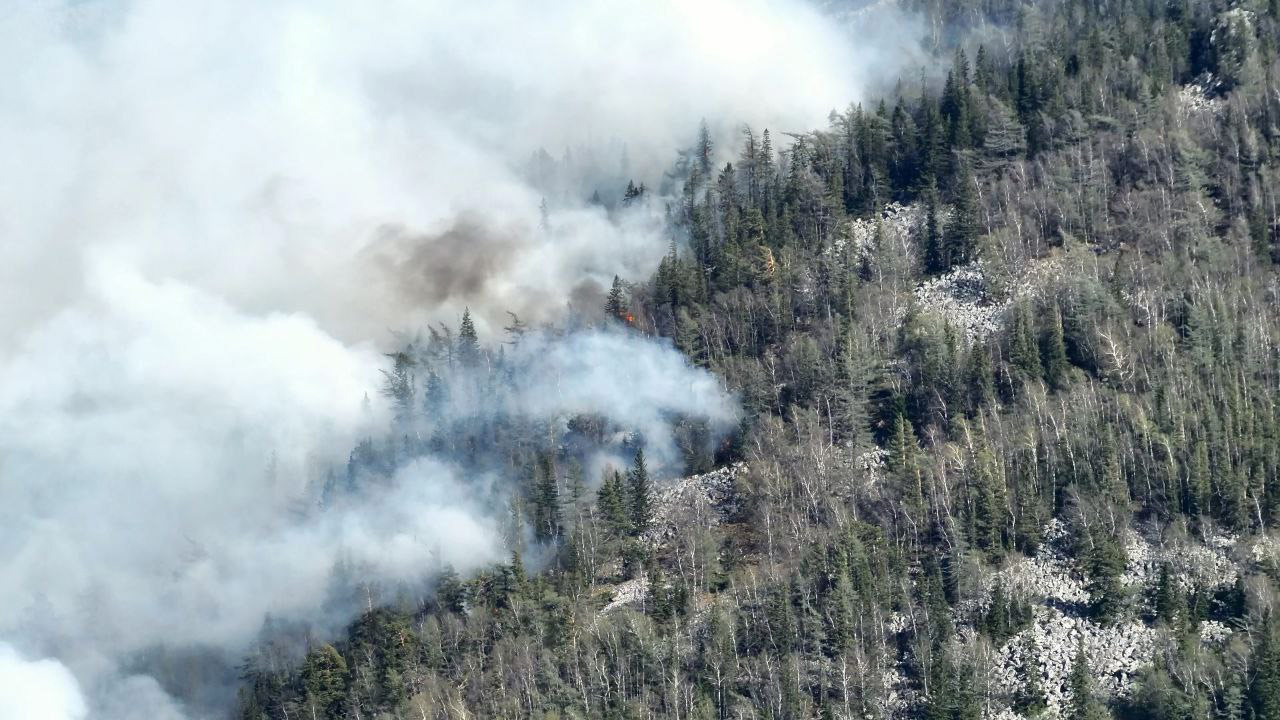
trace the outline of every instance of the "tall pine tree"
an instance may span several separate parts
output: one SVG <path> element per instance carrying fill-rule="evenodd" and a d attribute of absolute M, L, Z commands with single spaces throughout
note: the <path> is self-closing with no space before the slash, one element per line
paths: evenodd
<path fill-rule="evenodd" d="M 650 528 L 652 512 L 651 484 L 642 447 L 636 451 L 632 468 L 628 474 L 628 494 L 632 533 L 636 535 L 642 534 Z"/>

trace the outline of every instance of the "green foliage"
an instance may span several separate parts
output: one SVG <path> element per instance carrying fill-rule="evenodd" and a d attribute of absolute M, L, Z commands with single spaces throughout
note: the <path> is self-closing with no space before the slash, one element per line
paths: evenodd
<path fill-rule="evenodd" d="M 977 720 L 982 717 L 981 707 L 974 692 L 973 677 L 973 668 L 967 664 L 952 657 L 951 652 L 945 649 L 940 652 L 932 668 L 930 683 L 930 690 L 922 715 L 926 720 Z"/>
<path fill-rule="evenodd" d="M 988 608 L 977 623 L 978 628 L 990 636 L 994 644 L 1000 645 L 1030 625 L 1032 620 L 1031 606 L 1019 597 L 1008 597 L 1003 584 L 997 582 L 993 588 Z"/>
<path fill-rule="evenodd" d="M 979 223 L 977 202 L 974 179 L 966 161 L 961 160 L 952 182 L 953 192 L 953 205 L 951 217 L 946 229 L 943 247 L 941 267 L 945 270 L 957 265 L 962 265 L 976 259 L 977 241 L 981 231 Z"/>
<path fill-rule="evenodd" d="M 1094 617 L 1103 622 L 1110 622 L 1119 616 L 1127 604 L 1127 594 L 1120 581 L 1127 559 L 1124 547 L 1119 538 L 1109 533 L 1096 533 L 1093 542 L 1093 546 L 1087 553 L 1086 562 L 1090 577 L 1088 588 L 1091 598 L 1090 610 Z"/>
<path fill-rule="evenodd" d="M 1063 334 L 1061 313 L 1056 311 L 1046 322 L 1046 327 L 1041 339 L 1041 351 L 1040 364 L 1043 368 L 1045 380 L 1052 389 L 1059 390 L 1065 388 L 1068 382 L 1071 370 L 1071 365 L 1068 359 Z"/>
<path fill-rule="evenodd" d="M 477 331 L 470 315 L 469 308 L 465 308 L 463 314 L 457 338 L 456 356 L 460 364 L 464 367 L 476 367 L 480 361 L 481 355 Z"/>
<path fill-rule="evenodd" d="M 609 292 L 606 298 L 604 310 L 606 317 L 617 322 L 626 323 L 629 313 L 622 283 L 619 277 L 615 275 Z"/>
<path fill-rule="evenodd" d="M 653 510 L 651 494 L 651 485 L 644 455 L 643 448 L 636 450 L 632 467 L 627 476 L 627 494 L 631 533 L 638 536 L 647 531 L 651 525 Z"/>
<path fill-rule="evenodd" d="M 340 653 L 332 645 L 324 644 L 310 651 L 303 662 L 300 678 L 306 702 L 313 716 L 328 718 L 334 720 L 344 717 L 345 711 L 343 705 L 347 681 L 347 663 Z"/>
<path fill-rule="evenodd" d="M 1088 659 L 1082 641 L 1077 646 L 1068 678 L 1068 703 L 1063 715 L 1066 720 L 1104 720 L 1110 715 L 1095 696 L 1092 677 Z"/>
<path fill-rule="evenodd" d="M 1013 708 L 1027 718 L 1037 718 L 1047 709 L 1047 702 L 1041 681 L 1040 650 L 1034 639 L 1028 635 L 1022 646 L 1022 662 L 1019 672 L 1022 682 L 1013 699 Z"/>
<path fill-rule="evenodd" d="M 1258 632 L 1257 644 L 1255 648 L 1253 665 L 1256 670 L 1249 687 L 1249 698 L 1253 716 L 1257 720 L 1277 720 L 1280 716 L 1280 628 L 1272 615 L 1268 615 Z"/>
<path fill-rule="evenodd" d="M 1186 599 L 1180 591 L 1172 577 L 1169 565 L 1165 563 L 1161 567 L 1155 588 L 1153 605 L 1156 619 L 1172 625 L 1176 625 L 1185 620 L 1187 613 L 1187 606 Z"/>
<path fill-rule="evenodd" d="M 436 581 L 436 596 L 437 606 L 452 613 L 462 613 L 466 611 L 467 592 L 456 571 L 452 566 L 446 565 L 441 572 Z"/>
<path fill-rule="evenodd" d="M 597 493 L 597 512 L 614 534 L 620 537 L 628 533 L 632 525 L 631 519 L 628 514 L 626 491 L 620 473 L 612 469 L 606 469 L 604 478 Z"/>
<path fill-rule="evenodd" d="M 534 464 L 532 488 L 533 528 L 535 539 L 544 542 L 559 537 L 562 531 L 561 508 L 559 489 L 559 480 L 553 457 L 548 453 L 540 453 Z"/>

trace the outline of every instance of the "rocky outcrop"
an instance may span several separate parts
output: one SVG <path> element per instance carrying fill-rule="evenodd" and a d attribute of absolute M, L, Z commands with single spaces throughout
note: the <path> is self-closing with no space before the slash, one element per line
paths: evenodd
<path fill-rule="evenodd" d="M 654 508 L 651 530 L 645 534 L 644 539 L 651 543 L 661 543 L 674 535 L 678 528 L 697 521 L 703 527 L 713 527 L 725 523 L 736 511 L 735 478 L 746 471 L 746 463 L 737 463 L 703 474 L 684 477 L 657 489 L 653 500 Z"/>
<path fill-rule="evenodd" d="M 1104 626 L 1079 617 L 1073 617 L 1053 607 L 1039 606 L 1034 609 L 1034 623 L 999 649 L 995 676 L 1000 690 L 1012 696 L 1024 687 L 1026 673 L 1037 672 L 1047 703 L 1047 717 L 1057 717 L 1070 699 L 1068 680 L 1078 648 L 1082 643 L 1097 689 L 1113 696 L 1125 694 L 1131 690 L 1135 678 L 1142 668 L 1150 664 L 1156 642 L 1156 631 L 1135 620 Z M 1033 655 L 1029 651 L 1033 646 L 1037 650 Z"/>
<path fill-rule="evenodd" d="M 1026 557 L 1013 560 L 987 578 L 976 600 L 958 609 L 961 618 L 974 618 L 988 609 L 993 589 L 998 585 L 1011 597 L 1017 597 L 1031 602 L 1062 607 L 1081 607 L 1089 602 L 1090 596 L 1082 577 L 1066 555 L 1067 529 L 1060 520 L 1055 519 L 1046 524 L 1040 549 L 1034 557 Z"/>
<path fill-rule="evenodd" d="M 654 491 L 651 529 L 642 536 L 642 540 L 650 545 L 661 546 L 670 541 L 681 527 L 715 527 L 728 521 L 737 510 L 737 500 L 734 486 L 735 478 L 746 471 L 746 463 L 737 463 L 703 474 L 683 477 L 668 484 L 657 486 Z M 646 597 L 650 589 L 649 579 L 642 577 L 622 582 L 612 588 L 612 595 L 600 612 L 604 615 L 626 606 L 640 604 Z M 708 603 L 701 599 L 694 599 L 698 609 L 705 612 Z"/>
<path fill-rule="evenodd" d="M 1182 86 L 1179 90 L 1177 96 L 1178 109 L 1181 117 L 1185 118 L 1202 114 L 1215 115 L 1221 112 L 1225 106 L 1224 100 L 1216 96 L 1216 89 L 1220 86 L 1220 82 L 1211 75 L 1205 75 L 1195 82 Z"/>
<path fill-rule="evenodd" d="M 604 615 L 626 606 L 641 603 L 647 596 L 650 586 L 649 580 L 645 577 L 624 581 L 613 588 L 611 600 L 601 609 L 599 614 Z"/>
<path fill-rule="evenodd" d="M 828 254 L 838 256 L 847 251 L 853 252 L 855 258 L 861 259 L 875 255 L 877 229 L 880 234 L 880 242 L 910 243 L 913 236 L 924 220 L 923 209 L 917 204 L 903 204 L 894 202 L 887 204 L 882 210 L 878 219 L 852 219 L 845 225 L 844 232 L 835 238 L 827 250 Z"/>
<path fill-rule="evenodd" d="M 975 262 L 925 281 L 915 288 L 914 293 L 917 304 L 939 316 L 944 321 L 961 332 L 967 341 L 971 342 L 988 336 L 1000 328 L 1000 317 L 1007 304 L 996 300 L 989 295 L 987 283 L 980 263 Z"/>
<path fill-rule="evenodd" d="M 1169 566 L 1171 579 L 1184 591 L 1216 591 L 1232 587 L 1238 575 L 1238 568 L 1228 555 L 1236 543 L 1236 538 L 1229 536 L 1213 536 L 1205 543 L 1181 539 L 1168 539 L 1156 546 L 1137 533 L 1130 531 L 1126 544 L 1127 566 L 1120 582 L 1127 587 L 1138 590 L 1150 588 L 1158 580 L 1162 567 Z"/>
<path fill-rule="evenodd" d="M 1211 620 L 1207 620 L 1200 623 L 1198 633 L 1200 640 L 1203 644 L 1215 646 L 1223 646 L 1233 633 L 1233 630 L 1222 622 Z"/>
<path fill-rule="evenodd" d="M 957 610 L 957 622 L 973 621 L 988 609 L 993 589 L 999 584 L 1007 595 L 1033 603 L 1031 623 L 996 650 L 995 675 L 999 692 L 1006 702 L 1025 686 L 1027 673 L 1037 672 L 1049 708 L 1043 717 L 1056 718 L 1069 699 L 1068 679 L 1078 646 L 1083 644 L 1096 689 L 1114 698 L 1130 693 L 1142 670 L 1151 664 L 1164 631 L 1138 619 L 1159 578 L 1162 566 L 1170 567 L 1170 577 L 1184 592 L 1225 590 L 1234 584 L 1243 564 L 1258 563 L 1275 551 L 1280 558 L 1280 544 L 1264 535 L 1245 549 L 1233 535 L 1211 534 L 1202 539 L 1176 536 L 1153 542 L 1138 531 L 1129 531 L 1126 539 L 1127 565 L 1121 580 L 1135 602 L 1132 611 L 1113 624 L 1100 624 L 1084 614 L 1090 597 L 1084 577 L 1067 552 L 1069 538 L 1066 526 L 1056 519 L 1045 525 L 1042 544 L 1036 556 L 1016 559 L 984 578 L 977 599 Z M 1223 622 L 1208 620 L 1199 623 L 1197 632 L 1202 645 L 1222 647 L 1234 630 Z M 1007 707 L 994 707 L 988 717 L 1012 720 L 1021 716 Z"/>
<path fill-rule="evenodd" d="M 958 330 L 966 341 L 971 342 L 982 339 L 997 331 L 1004 323 L 1011 305 L 1019 299 L 1035 297 L 1053 284 L 1060 274 L 1057 262 L 1053 257 L 1031 262 L 1015 279 L 993 282 L 989 268 L 981 259 L 922 282 L 914 290 L 913 294 L 918 307 L 935 315 Z"/>

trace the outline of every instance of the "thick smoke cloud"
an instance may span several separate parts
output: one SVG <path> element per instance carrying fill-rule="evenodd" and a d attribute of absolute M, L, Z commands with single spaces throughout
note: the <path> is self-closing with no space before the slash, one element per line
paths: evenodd
<path fill-rule="evenodd" d="M 197 284 L 249 311 L 303 311 L 344 340 L 360 339 L 424 314 L 456 318 L 465 304 L 492 323 L 510 308 L 534 316 L 553 318 L 560 305 L 552 300 L 588 275 L 607 284 L 613 274 L 639 277 L 667 247 L 666 237 L 654 239 L 655 223 L 611 224 L 600 207 L 582 205 L 596 184 L 581 179 L 634 177 L 653 186 L 678 147 L 690 142 L 700 115 L 718 129 L 742 122 L 803 131 L 855 96 L 861 79 L 847 40 L 799 1 L 525 2 L 250 2 L 249 0 L 195 6 L 157 0 L 19 3 L 0 19 L 0 58 L 17 71 L 3 90 L 0 134 L 8 142 L 0 189 L 9 200 L 1 219 L 6 261 L 0 266 L 0 341 L 48 317 L 81 292 L 86 247 L 109 247 L 143 272 Z M 365 252 L 395 227 L 397 235 L 428 239 L 448 234 L 468 213 L 472 224 L 512 240 L 504 245 L 508 270 L 471 292 L 464 286 L 435 308 L 415 306 L 414 279 L 388 283 L 386 253 Z M 540 233 L 538 207 L 552 189 L 526 181 L 528 158 L 541 147 L 556 158 L 551 233 Z M 554 264 L 541 263 L 562 244 L 574 249 Z"/>
<path fill-rule="evenodd" d="M 40 718 L 44 720 L 82 720 L 88 711 L 76 680 L 64 666 L 55 660 L 47 659 L 32 661 L 23 658 L 9 645 L 0 642 L 0 718 Z"/>
<path fill-rule="evenodd" d="M 320 475 L 390 414 L 378 392 L 388 331 L 458 316 L 469 305 L 490 337 L 509 309 L 536 321 L 561 318 L 567 299 L 622 277 L 644 278 L 667 249 L 660 199 L 613 211 L 584 200 L 632 177 L 653 184 L 702 116 L 726 134 L 740 121 L 799 131 L 857 95 L 864 63 L 815 11 L 793 0 L 614 2 L 308 2 L 245 0 L 190 5 L 162 0 L 17 3 L 0 16 L 0 61 L 10 72 L 0 90 L 0 197 L 0 528 L 0 641 L 0 706 L 0 718 L 175 718 L 202 714 L 172 699 L 135 661 L 156 644 L 205 648 L 233 663 L 267 614 L 308 618 L 341 559 L 390 582 L 424 577 L 443 562 L 470 569 L 503 557 L 501 534 L 486 502 L 505 479 L 468 476 L 444 459 L 424 457 L 403 466 L 384 487 L 323 508 L 311 501 Z M 730 422 L 733 406 L 709 376 L 688 369 L 674 350 L 623 335 L 589 334 L 525 345 L 534 363 L 511 411 L 550 417 L 593 410 L 640 429 L 662 454 L 673 450 L 660 425 L 668 412 L 700 412 Z"/>

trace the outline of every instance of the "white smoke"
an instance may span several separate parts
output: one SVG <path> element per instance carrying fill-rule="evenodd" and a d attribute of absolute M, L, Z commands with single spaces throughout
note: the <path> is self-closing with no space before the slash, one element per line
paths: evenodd
<path fill-rule="evenodd" d="M 32 661 L 24 659 L 9 645 L 0 642 L 0 720 L 81 720 L 86 717 L 87 707 L 77 682 L 70 672 L 58 661 L 50 659 Z"/>
<path fill-rule="evenodd" d="M 200 5 L 155 0 L 18 3 L 0 18 L 0 59 L 14 71 L 1 91 L 0 134 L 7 147 L 0 189 L 9 200 L 0 219 L 5 244 L 0 273 L 0 341 L 55 313 L 83 290 L 83 256 L 90 247 L 109 247 L 143 272 L 196 284 L 250 311 L 304 311 L 347 341 L 404 324 L 412 301 L 365 252 L 389 227 L 428 237 L 451 228 L 459 214 L 471 213 L 508 238 L 496 280 L 429 309 L 456 318 L 464 304 L 477 305 L 484 320 L 501 320 L 505 309 L 539 310 L 527 298 L 560 297 L 585 275 L 607 283 L 613 274 L 638 276 L 660 257 L 667 244 L 648 223 L 616 229 L 581 197 L 549 198 L 556 234 L 537 233 L 542 195 L 516 171 L 536 149 L 577 152 L 566 171 L 597 175 L 622 163 L 604 150 L 626 144 L 630 175 L 653 186 L 679 145 L 690 143 L 700 116 L 725 129 L 742 122 L 804 131 L 857 95 L 860 65 L 842 37 L 804 4 L 790 0 L 612 1 L 527 3 L 520 0 L 356 3 L 240 0 Z"/>
<path fill-rule="evenodd" d="M 719 431 L 731 425 L 738 417 L 737 407 L 716 378 L 707 373 L 691 372 L 684 357 L 667 345 L 638 342 L 634 335 L 608 332 L 576 333 L 560 340 L 538 335 L 519 344 L 513 354 L 514 362 L 526 368 L 517 378 L 516 394 L 506 413 L 534 417 L 554 417 L 595 412 L 622 419 L 646 438 L 652 456 L 668 467 L 676 466 L 676 450 L 666 427 L 672 414 L 704 417 Z"/>
<path fill-rule="evenodd" d="M 51 653 L 59 660 L 28 662 L 0 644 L 0 704 L 0 717 L 179 717 L 155 679 L 130 673 L 125 660 L 159 643 L 213 646 L 235 656 L 267 613 L 305 614 L 321 599 L 337 558 L 349 558 L 375 577 L 411 580 L 444 561 L 469 569 L 502 556 L 496 525 L 478 499 L 477 480 L 429 457 L 408 464 L 386 488 L 323 510 L 307 503 L 317 477 L 388 416 L 377 393 L 386 331 L 458 315 L 469 304 L 490 333 L 509 308 L 536 319 L 555 320 L 574 287 L 647 276 L 667 247 L 659 201 L 614 215 L 583 200 L 603 178 L 655 182 L 677 147 L 688 143 L 700 116 L 718 130 L 741 123 L 802 131 L 857 95 L 864 63 L 842 36 L 799 0 L 525 2 L 265 0 L 188 3 L 165 0 L 45 0 L 0 11 L 0 63 L 9 70 L 0 92 L 0 417 L 0 637 Z M 726 423 L 733 408 L 710 377 L 687 368 L 675 351 L 623 336 L 591 335 L 549 352 L 520 395 L 521 411 L 551 417 L 595 409 L 636 427 L 661 446 L 663 413 L 698 411 Z M 537 149 L 570 156 L 553 184 L 529 179 L 522 168 Z M 550 187 L 550 227 L 540 228 L 539 205 Z"/>

